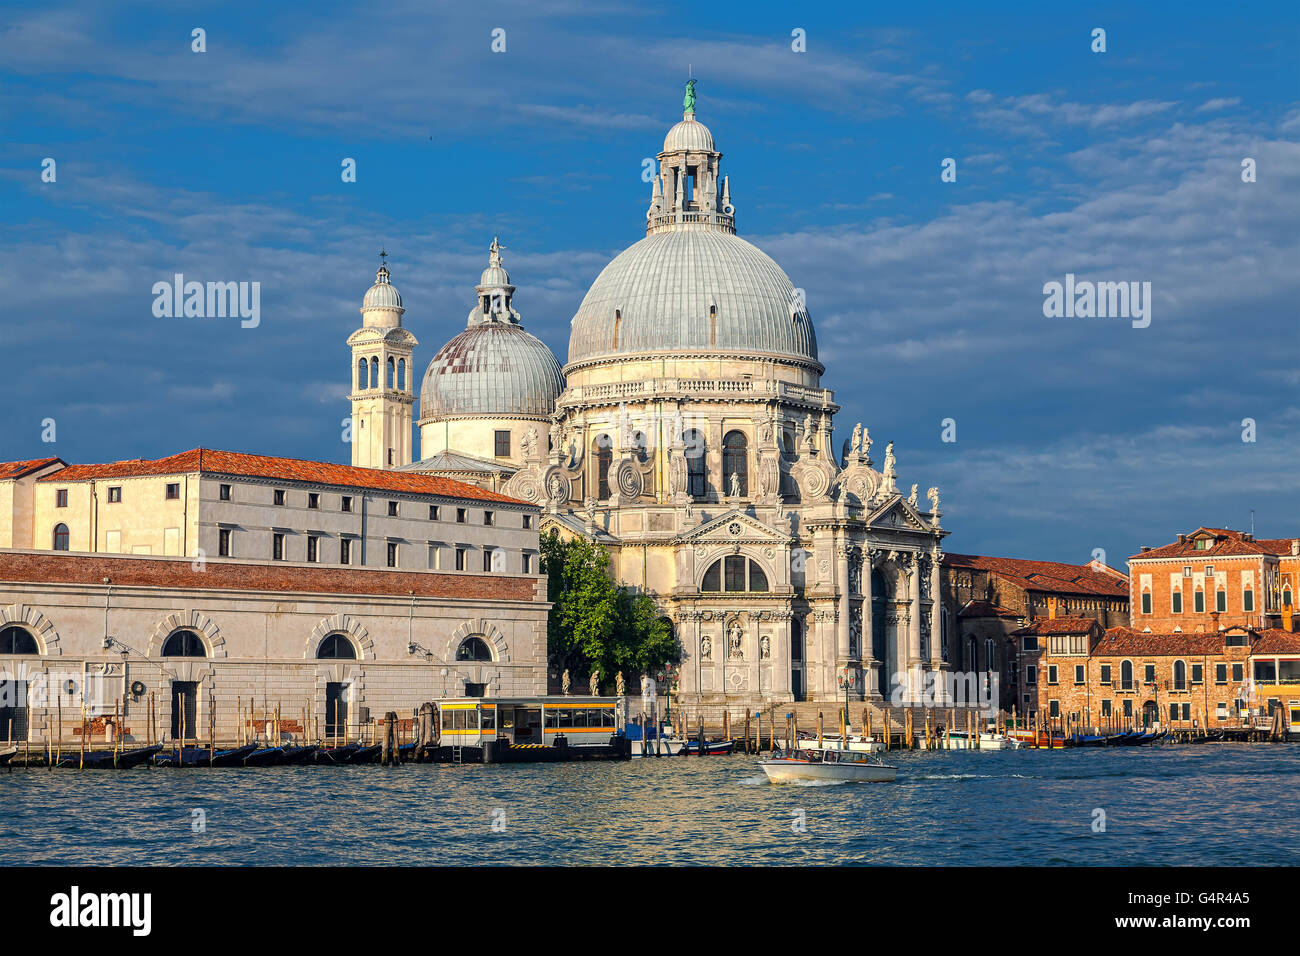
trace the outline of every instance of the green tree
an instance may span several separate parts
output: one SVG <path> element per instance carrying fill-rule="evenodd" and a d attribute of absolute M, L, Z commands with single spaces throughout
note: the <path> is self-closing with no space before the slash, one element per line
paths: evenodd
<path fill-rule="evenodd" d="M 541 570 L 548 575 L 548 598 L 553 604 L 548 620 L 548 664 L 556 674 L 568 669 L 575 682 L 597 668 L 603 681 L 609 681 L 617 671 L 623 671 L 626 679 L 659 670 L 668 662 L 679 660 L 679 649 L 668 620 L 661 616 L 652 596 L 616 584 L 611 574 L 609 553 L 602 547 L 584 538 L 563 539 L 553 530 L 541 536 Z"/>

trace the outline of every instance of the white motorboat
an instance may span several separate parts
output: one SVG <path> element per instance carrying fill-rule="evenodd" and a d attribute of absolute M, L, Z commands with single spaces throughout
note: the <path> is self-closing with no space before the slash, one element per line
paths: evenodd
<path fill-rule="evenodd" d="M 638 739 L 630 741 L 632 757 L 676 756 L 682 754 L 687 747 L 688 741 L 673 737 L 653 737 L 649 740 L 644 741 Z"/>
<path fill-rule="evenodd" d="M 884 743 L 876 738 L 850 734 L 847 739 L 847 747 L 838 734 L 823 734 L 820 744 L 815 736 L 809 736 L 801 733 L 797 741 L 797 747 L 801 749 L 847 751 L 862 753 L 871 753 L 880 752 L 885 749 Z M 788 741 L 780 739 L 782 746 L 788 746 Z"/>
<path fill-rule="evenodd" d="M 985 732 L 978 733 L 978 743 L 973 742 L 970 735 L 964 731 L 952 731 L 947 736 L 937 735 L 933 742 L 935 749 L 960 750 L 991 750 L 1020 749 L 1021 742 L 1011 737 Z M 923 748 L 925 744 L 924 733 L 916 735 L 916 746 Z"/>
<path fill-rule="evenodd" d="M 865 753 L 837 750 L 810 750 L 804 749 L 785 754 L 778 751 L 760 761 L 759 765 L 772 783 L 797 781 L 854 782 L 893 782 L 898 769 L 871 759 Z"/>

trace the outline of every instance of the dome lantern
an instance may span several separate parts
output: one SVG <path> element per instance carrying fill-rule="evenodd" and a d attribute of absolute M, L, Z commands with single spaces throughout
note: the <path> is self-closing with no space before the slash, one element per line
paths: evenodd
<path fill-rule="evenodd" d="M 658 156 L 660 169 L 652 187 L 651 203 L 647 213 L 647 235 L 679 229 L 708 229 L 734 233 L 735 227 L 728 180 L 720 172 L 721 153 L 717 151 L 711 131 L 695 118 L 695 79 L 688 82 L 683 104 L 683 119 L 671 128 L 665 138 L 662 152 Z"/>

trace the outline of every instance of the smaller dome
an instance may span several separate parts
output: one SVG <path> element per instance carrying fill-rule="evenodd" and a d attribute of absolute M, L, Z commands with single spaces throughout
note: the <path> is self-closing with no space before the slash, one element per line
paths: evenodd
<path fill-rule="evenodd" d="M 508 274 L 504 268 L 498 265 L 488 267 L 483 271 L 479 285 L 482 288 L 495 288 L 510 287 L 510 279 Z"/>
<path fill-rule="evenodd" d="M 672 152 L 684 150 L 714 152 L 714 141 L 710 130 L 703 124 L 695 120 L 693 113 L 686 113 L 682 121 L 670 128 L 664 142 L 663 152 Z"/>
<path fill-rule="evenodd" d="M 399 291 L 390 283 L 390 276 L 386 266 L 381 266 L 377 272 L 375 284 L 367 291 L 363 299 L 362 311 L 373 309 L 401 309 L 403 304 Z"/>
<path fill-rule="evenodd" d="M 420 423 L 459 416 L 550 417 L 565 385 L 558 360 L 546 345 L 517 325 L 500 322 L 486 322 L 466 329 L 443 346 L 430 362 L 423 381 L 420 402 Z"/>

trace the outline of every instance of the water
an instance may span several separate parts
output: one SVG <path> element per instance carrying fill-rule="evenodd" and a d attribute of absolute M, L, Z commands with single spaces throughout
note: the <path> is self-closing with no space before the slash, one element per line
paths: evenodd
<path fill-rule="evenodd" d="M 890 753 L 886 759 L 901 768 L 896 784 L 770 785 L 751 757 L 669 758 L 604 763 L 497 766 L 436 765 L 101 771 L 16 770 L 0 773 L 0 865 L 34 864 L 289 865 L 344 864 L 978 864 L 1187 865 L 1296 864 L 1300 859 L 1295 797 L 1300 779 L 1300 746 L 1208 744 L 1058 751 Z M 192 832 L 193 810 L 206 813 L 206 833 Z M 1093 832 L 1096 808 L 1106 811 L 1105 832 Z M 492 832 L 494 811 L 504 811 L 504 832 Z M 797 810 L 806 818 L 806 834 L 792 831 Z"/>

